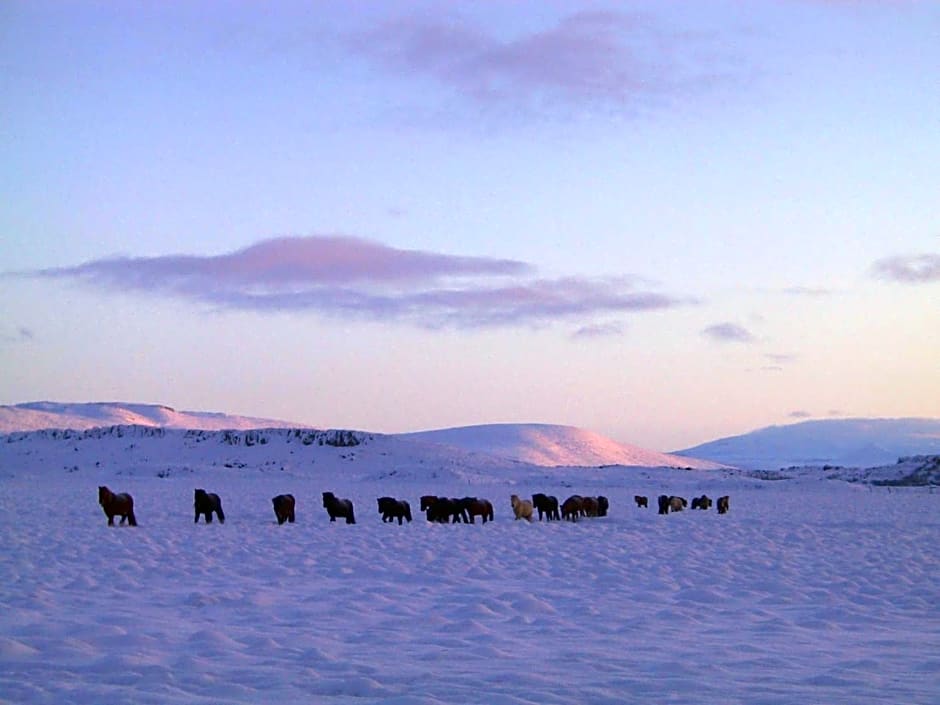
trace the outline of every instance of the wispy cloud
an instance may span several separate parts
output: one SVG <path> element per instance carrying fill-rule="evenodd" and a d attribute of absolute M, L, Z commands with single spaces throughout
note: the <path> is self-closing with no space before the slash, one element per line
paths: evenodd
<path fill-rule="evenodd" d="M 644 16 L 610 11 L 582 11 L 563 18 L 551 27 L 512 37 L 492 32 L 454 16 L 416 16 L 396 18 L 350 39 L 352 50 L 386 68 L 409 77 L 429 78 L 476 105 L 497 106 L 528 113 L 564 110 L 604 109 L 622 113 L 695 87 L 716 83 L 718 74 L 717 48 L 708 46 L 711 61 L 696 60 L 705 46 L 706 38 L 663 28 Z"/>
<path fill-rule="evenodd" d="M 797 286 L 794 286 L 784 289 L 784 293 L 794 296 L 815 297 L 824 297 L 832 295 L 833 291 L 830 289 L 819 287 Z"/>
<path fill-rule="evenodd" d="M 754 342 L 755 338 L 749 330 L 737 324 L 729 322 L 723 322 L 711 325 L 702 330 L 702 334 L 711 339 L 720 342 L 749 343 Z"/>
<path fill-rule="evenodd" d="M 25 343 L 35 340 L 35 335 L 31 328 L 23 326 L 19 326 L 15 332 L 0 331 L 0 342 L 9 343 Z"/>
<path fill-rule="evenodd" d="M 588 339 L 619 336 L 623 334 L 624 326 L 619 323 L 605 323 L 603 324 L 589 324 L 581 326 L 572 334 L 572 338 L 577 339 Z"/>
<path fill-rule="evenodd" d="M 803 410 L 794 410 L 789 413 L 788 416 L 795 419 L 805 419 L 813 417 L 810 412 Z"/>
<path fill-rule="evenodd" d="M 879 278 L 906 284 L 919 284 L 940 282 L 940 254 L 920 254 L 918 255 L 896 256 L 884 258 L 875 262 L 872 267 L 873 274 Z"/>
<path fill-rule="evenodd" d="M 545 324 L 560 319 L 576 321 L 600 314 L 637 312 L 668 309 L 691 301 L 652 291 L 636 290 L 632 280 L 625 278 L 538 277 L 534 266 L 517 260 L 461 256 L 395 248 L 363 238 L 332 236 L 272 238 L 228 254 L 211 256 L 179 255 L 99 259 L 74 266 L 29 272 L 28 276 L 72 280 L 97 288 L 174 296 L 225 309 L 270 312 L 305 311 L 370 320 L 407 322 L 429 328 L 464 328 Z"/>
<path fill-rule="evenodd" d="M 775 363 L 780 364 L 791 362 L 797 360 L 797 355 L 789 353 L 765 353 L 764 357 L 768 360 Z"/>

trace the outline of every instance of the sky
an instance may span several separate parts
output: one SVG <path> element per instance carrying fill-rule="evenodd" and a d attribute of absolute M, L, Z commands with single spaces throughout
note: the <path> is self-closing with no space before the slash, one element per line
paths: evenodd
<path fill-rule="evenodd" d="M 51 2 L 0 3 L 0 405 L 36 401 L 123 401 L 282 419 L 321 426 L 400 432 L 484 423 L 558 423 L 589 429 L 623 442 L 665 451 L 804 418 L 940 416 L 940 3 L 914 0 L 802 0 L 659 2 Z"/>

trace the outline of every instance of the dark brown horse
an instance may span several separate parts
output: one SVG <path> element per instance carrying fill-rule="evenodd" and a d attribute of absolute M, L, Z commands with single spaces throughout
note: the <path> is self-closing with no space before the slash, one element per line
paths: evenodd
<path fill-rule="evenodd" d="M 691 504 L 691 509 L 708 510 L 712 504 L 712 500 L 708 496 L 703 494 L 702 496 L 693 498 Z"/>
<path fill-rule="evenodd" d="M 597 516 L 602 517 L 606 517 L 608 513 L 609 509 L 609 499 L 605 496 L 598 496 L 597 501 L 598 505 Z"/>
<path fill-rule="evenodd" d="M 583 504 L 584 498 L 578 495 L 572 495 L 564 501 L 561 507 L 561 515 L 563 519 L 567 519 L 571 521 L 576 521 L 581 514 L 583 509 Z"/>
<path fill-rule="evenodd" d="M 272 501 L 278 524 L 281 525 L 286 521 L 290 523 L 295 523 L 295 497 L 291 494 L 282 494 L 274 497 Z"/>
<path fill-rule="evenodd" d="M 532 497 L 532 502 L 538 513 L 540 522 L 545 514 L 547 521 L 560 520 L 559 506 L 557 497 L 540 493 L 535 493 Z"/>
<path fill-rule="evenodd" d="M 645 496 L 635 495 L 634 500 L 638 508 L 648 508 L 648 498 Z"/>
<path fill-rule="evenodd" d="M 421 497 L 421 510 L 425 511 L 428 522 L 449 523 L 461 523 L 459 522 L 469 523 L 469 519 L 464 508 L 458 499 L 426 495 Z"/>
<path fill-rule="evenodd" d="M 204 515 L 207 524 L 212 522 L 212 514 L 215 513 L 220 523 L 224 523 L 225 517 L 222 507 L 219 495 L 212 493 L 208 493 L 203 489 L 196 489 L 194 492 L 194 506 L 195 514 L 194 523 L 198 523 L 200 515 Z"/>
<path fill-rule="evenodd" d="M 127 493 L 113 493 L 107 486 L 99 486 L 98 490 L 99 498 L 99 503 L 102 507 L 104 512 L 108 518 L 108 526 L 114 525 L 114 516 L 121 516 L 120 525 L 126 522 L 131 526 L 137 526 L 136 518 L 134 512 L 134 504 L 132 496 Z"/>
<path fill-rule="evenodd" d="M 378 510 L 382 517 L 383 522 L 392 522 L 397 518 L 399 525 L 403 524 L 403 518 L 411 523 L 412 519 L 410 504 L 404 500 L 400 500 L 390 497 L 382 497 L 377 499 Z"/>
<path fill-rule="evenodd" d="M 581 516 L 594 517 L 598 516 L 599 506 L 597 497 L 589 496 L 582 498 Z"/>
<path fill-rule="evenodd" d="M 722 514 L 729 512 L 729 496 L 723 496 L 718 498 L 717 503 L 717 513 Z"/>
<path fill-rule="evenodd" d="M 484 524 L 488 521 L 493 521 L 494 517 L 494 512 L 492 503 L 488 500 L 474 497 L 463 497 L 460 501 L 463 510 L 470 523 L 473 525 L 475 516 L 480 516 Z"/>
<path fill-rule="evenodd" d="M 339 499 L 331 492 L 323 492 L 322 494 L 324 507 L 327 511 L 330 517 L 330 521 L 334 522 L 338 516 L 344 518 L 347 524 L 355 524 L 354 509 L 352 501 L 347 499 Z"/>

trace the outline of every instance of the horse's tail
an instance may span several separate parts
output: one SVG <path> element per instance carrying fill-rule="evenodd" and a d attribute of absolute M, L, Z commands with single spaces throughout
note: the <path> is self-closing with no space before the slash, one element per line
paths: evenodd
<path fill-rule="evenodd" d="M 355 524 L 356 522 L 354 512 L 354 508 L 352 502 L 349 502 L 349 512 L 347 522 L 349 524 Z"/>
<path fill-rule="evenodd" d="M 220 502 L 217 507 L 217 511 L 216 511 L 218 519 L 219 519 L 220 523 L 224 523 L 225 519 L 225 515 Z"/>
<path fill-rule="evenodd" d="M 128 516 L 128 524 L 135 527 L 138 525 L 136 519 L 133 509 L 131 508 L 128 513 L 127 518 Z"/>

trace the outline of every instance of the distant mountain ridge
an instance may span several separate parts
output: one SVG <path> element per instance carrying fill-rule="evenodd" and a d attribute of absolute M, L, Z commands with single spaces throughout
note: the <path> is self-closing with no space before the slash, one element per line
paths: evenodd
<path fill-rule="evenodd" d="M 709 459 L 742 468 L 763 469 L 776 469 L 795 466 L 822 466 L 869 467 L 892 464 L 901 457 L 940 454 L 940 419 L 928 418 L 852 418 L 840 419 L 809 420 L 788 425 L 771 426 L 740 435 L 720 439 L 675 452 L 678 455 Z"/>
<path fill-rule="evenodd" d="M 244 430 L 273 427 L 308 428 L 307 425 L 278 420 L 231 415 L 213 412 L 179 411 L 165 405 L 112 402 L 82 403 L 64 403 L 42 401 L 0 407 L 0 433 L 53 429 L 83 430 L 107 426 L 128 425 L 183 429 L 212 430 Z"/>

